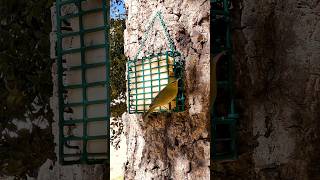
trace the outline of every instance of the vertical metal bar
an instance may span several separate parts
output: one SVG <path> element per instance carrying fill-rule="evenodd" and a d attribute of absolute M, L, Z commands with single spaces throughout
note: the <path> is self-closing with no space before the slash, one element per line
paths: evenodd
<path fill-rule="evenodd" d="M 141 71 L 142 69 L 142 78 L 143 86 L 142 84 L 143 88 L 143 112 L 145 112 L 145 100 L 146 102 L 145 98 L 145 94 L 146 90 L 145 85 L 145 81 L 144 74 L 145 76 L 144 70 L 145 72 L 144 66 L 144 62 L 146 58 L 142 58 L 141 62 L 142 60 L 142 66 L 141 64 L 142 68 Z"/>
<path fill-rule="evenodd" d="M 130 64 L 130 60 L 128 60 L 127 65 L 127 74 L 128 72 L 127 77 L 128 84 L 127 82 L 128 90 L 128 105 L 127 103 L 129 113 L 131 113 L 131 98 L 130 100 L 131 93 L 130 82 L 131 84 L 130 79 L 130 75 L 131 71 L 130 67 L 131 69 Z"/>
<path fill-rule="evenodd" d="M 228 14 L 228 5 L 227 1 L 229 0 L 223 0 L 224 16 L 227 14 Z"/>
<path fill-rule="evenodd" d="M 167 50 L 165 54 L 166 55 L 166 59 L 167 71 L 167 80 L 169 85 L 170 75 L 169 71 L 170 69 L 169 61 L 168 58 L 169 60 L 168 54 L 169 54 Z M 168 106 L 169 104 L 169 110 L 171 110 L 171 102 L 169 102 Z"/>
<path fill-rule="evenodd" d="M 233 153 L 232 154 L 233 157 L 232 158 L 236 157 L 237 155 L 236 144 L 235 140 L 236 140 L 235 134 L 236 136 L 235 129 L 235 122 L 236 124 L 235 118 L 232 123 L 230 133 L 231 131 L 231 148 Z"/>
<path fill-rule="evenodd" d="M 137 113 L 138 109 L 138 90 L 137 75 L 137 63 L 136 62 L 138 61 L 134 61 L 134 65 L 135 69 L 134 74 L 135 72 L 135 113 Z"/>
<path fill-rule="evenodd" d="M 177 64 L 175 58 L 176 60 L 176 55 L 175 53 L 177 52 L 173 51 L 175 52 L 171 52 L 171 53 L 173 60 L 172 64 L 171 65 L 174 75 L 175 78 L 183 78 L 180 76 L 182 75 L 177 72 Z M 178 93 L 176 97 L 176 105 L 174 110 L 177 111 L 179 111 L 179 104 L 180 98 L 179 100 L 180 91 L 182 90 L 180 86 L 179 85 L 179 81 L 178 84 Z"/>
<path fill-rule="evenodd" d="M 230 101 L 229 112 L 231 115 L 235 114 L 234 104 L 234 100 L 233 98 L 234 94 L 233 89 L 233 68 L 232 53 L 231 38 L 230 25 L 230 21 L 227 22 L 226 37 L 226 45 L 228 52 L 227 51 L 228 61 L 228 70 L 229 68 L 228 75 L 229 87 L 230 95 L 229 99 Z M 229 10 L 227 4 L 228 6 L 227 0 L 224 0 L 226 8 L 225 7 L 226 14 L 229 14 Z"/>
<path fill-rule="evenodd" d="M 153 98 L 153 86 L 152 71 L 152 65 L 151 67 L 152 60 L 150 60 L 154 57 L 152 55 L 149 60 L 150 75 L 150 79 L 151 83 L 150 82 L 151 88 L 151 101 Z"/>
<path fill-rule="evenodd" d="M 88 159 L 87 153 L 87 118 L 88 120 L 87 111 L 87 95 L 86 78 L 86 74 L 85 63 L 86 65 L 85 58 L 85 52 L 84 33 L 83 20 L 83 16 L 82 3 L 80 2 L 76 5 L 78 5 L 79 19 L 79 24 L 80 40 L 80 44 L 81 52 L 80 50 L 81 58 L 81 70 L 82 90 L 82 96 L 83 116 L 83 143 L 82 158 L 81 156 L 82 161 L 87 163 Z"/>
<path fill-rule="evenodd" d="M 61 23 L 60 19 L 61 13 L 61 5 L 60 7 L 61 0 L 57 0 L 56 3 L 56 8 L 57 32 L 57 56 L 58 76 L 58 95 L 59 103 L 58 101 L 59 107 L 59 161 L 62 165 L 64 162 L 64 156 L 63 158 L 64 150 L 64 139 L 63 128 L 64 114 L 63 103 L 64 105 L 63 98 L 63 86 L 62 75 L 63 71 L 62 62 L 62 52 L 61 27 Z"/>
<path fill-rule="evenodd" d="M 160 75 L 160 61 L 162 57 L 161 58 L 162 54 L 159 59 L 159 56 L 157 56 L 158 68 L 158 81 L 159 85 L 158 83 L 159 87 L 158 85 L 158 91 L 159 89 L 158 94 L 161 90 L 161 82 L 160 78 L 161 80 Z M 161 107 L 159 107 L 160 112 L 161 111 Z"/>

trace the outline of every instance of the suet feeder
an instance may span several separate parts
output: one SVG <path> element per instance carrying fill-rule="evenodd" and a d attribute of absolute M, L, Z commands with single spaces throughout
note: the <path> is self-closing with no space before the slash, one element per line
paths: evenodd
<path fill-rule="evenodd" d="M 234 90 L 233 85 L 234 84 L 233 75 L 234 67 L 233 69 L 232 49 L 230 28 L 231 30 L 231 19 L 229 10 L 231 7 L 231 0 L 211 0 L 211 23 L 210 34 L 212 34 L 211 43 L 211 54 L 214 55 L 226 50 L 226 53 L 217 64 L 217 97 L 213 108 L 211 111 L 212 130 L 211 153 L 211 159 L 216 160 L 231 160 L 237 158 L 236 139 L 236 122 L 238 118 L 238 114 L 236 113 L 235 106 Z"/>
<path fill-rule="evenodd" d="M 127 67 L 128 77 L 127 75 L 128 85 L 128 109 L 129 113 L 143 113 L 147 111 L 152 101 L 163 88 L 165 88 L 168 83 L 175 79 L 180 78 L 182 79 L 183 73 L 183 64 L 181 54 L 175 50 L 173 43 L 170 37 L 160 12 L 158 12 L 152 20 L 149 26 L 146 31 L 140 47 L 134 59 L 128 60 Z M 155 20 L 158 17 L 163 28 L 168 41 L 170 46 L 170 50 L 162 53 L 155 54 L 151 54 L 143 57 L 139 59 L 137 58 L 143 48 L 148 35 L 149 31 L 153 25 Z M 179 87 L 178 94 L 175 100 L 174 100 L 167 105 L 156 108 L 153 112 L 174 111 L 184 111 L 184 106 L 183 81 L 179 81 Z"/>
<path fill-rule="evenodd" d="M 81 0 L 57 0 L 56 3 L 56 28 L 57 32 L 56 55 L 58 70 L 59 117 L 59 162 L 64 165 L 75 164 L 101 164 L 106 162 L 109 158 L 109 141 L 110 97 L 109 81 L 110 77 L 109 40 L 108 36 L 109 32 L 109 1 L 104 0 L 100 1 L 90 0 L 85 1 Z"/>

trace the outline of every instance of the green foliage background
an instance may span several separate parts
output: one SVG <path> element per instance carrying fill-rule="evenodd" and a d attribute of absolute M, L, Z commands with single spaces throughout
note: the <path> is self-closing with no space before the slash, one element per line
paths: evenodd
<path fill-rule="evenodd" d="M 38 169 L 47 159 L 56 160 L 54 149 L 54 144 L 51 125 L 53 115 L 50 107 L 49 100 L 52 95 L 52 88 L 50 50 L 49 34 L 51 31 L 51 19 L 50 10 L 53 0 L 0 0 L 0 176 L 14 176 L 18 179 L 25 179 L 27 175 L 31 177 L 36 177 Z M 125 23 L 125 19 L 111 19 L 110 51 L 111 57 L 111 93 L 112 99 L 125 99 L 125 91 L 126 87 L 125 80 L 125 66 L 126 58 L 123 54 L 123 32 Z M 47 120 L 50 126 L 45 129 L 41 129 L 35 125 L 32 125 L 32 131 L 25 129 L 18 130 L 16 126 L 13 122 L 15 120 L 22 121 L 26 121 L 26 115 L 33 123 L 37 120 Z M 113 103 L 112 108 L 112 116 L 119 116 L 126 111 L 126 105 L 123 101 L 119 103 Z M 116 9 L 118 5 L 123 5 L 122 0 L 112 0 L 112 8 Z M 18 135 L 17 137 L 10 136 L 10 131 Z"/>
<path fill-rule="evenodd" d="M 48 110 L 48 101 L 52 93 L 52 84 L 50 71 L 51 65 L 49 54 L 50 45 L 48 36 L 51 29 L 50 9 L 51 1 L 13 0 L 1 0 L 0 3 L 0 86 L 0 117 L 1 121 L 0 130 L 7 126 L 13 118 L 23 118 L 26 110 L 33 111 L 32 103 L 37 96 L 38 101 L 37 104 L 43 108 Z"/>
<path fill-rule="evenodd" d="M 0 131 L 4 135 L 0 140 L 0 175 L 5 175 L 14 176 L 17 178 L 24 178 L 27 176 L 36 177 L 38 167 L 45 162 L 47 158 L 51 159 L 55 159 L 53 137 L 51 133 L 52 112 L 49 103 L 49 99 L 52 94 L 51 65 L 51 61 L 49 55 L 50 44 L 48 36 L 51 30 L 50 8 L 52 4 L 52 0 L 1 0 L 0 3 L 0 122 Z M 13 121 L 15 119 L 22 121 L 26 120 L 26 114 L 31 121 L 45 119 L 49 122 L 49 127 L 45 129 L 41 129 L 34 125 L 31 132 L 25 129 L 18 130 Z M 11 137 L 9 132 L 15 132 L 19 137 Z"/>
<path fill-rule="evenodd" d="M 127 60 L 124 54 L 124 45 L 123 32 L 125 28 L 125 20 L 123 19 L 111 19 L 110 40 L 110 51 L 111 67 L 110 71 L 111 89 L 111 99 L 115 100 L 119 99 L 126 100 L 125 91 L 126 93 L 126 82 L 125 78 L 126 66 L 126 60 Z M 123 101 L 116 103 L 112 103 L 111 110 L 112 116 L 115 117 L 120 117 L 126 110 L 126 105 L 125 101 Z"/>

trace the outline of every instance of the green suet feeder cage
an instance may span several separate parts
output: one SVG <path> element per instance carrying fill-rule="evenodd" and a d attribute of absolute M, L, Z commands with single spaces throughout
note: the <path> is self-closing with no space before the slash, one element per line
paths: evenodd
<path fill-rule="evenodd" d="M 236 141 L 236 124 L 238 117 L 238 115 L 235 110 L 235 101 L 233 83 L 234 85 L 233 74 L 234 69 L 233 66 L 232 54 L 231 35 L 230 31 L 231 27 L 231 19 L 230 14 L 231 0 L 211 0 L 211 14 L 210 33 L 212 37 L 211 40 L 211 54 L 214 55 L 226 50 L 226 53 L 219 61 L 217 65 L 217 97 L 213 108 L 211 111 L 212 132 L 211 149 L 211 160 L 231 160 L 237 158 Z"/>
<path fill-rule="evenodd" d="M 178 78 L 182 79 L 183 75 L 183 69 L 184 65 L 182 60 L 181 53 L 175 50 L 174 43 L 170 37 L 162 16 L 160 12 L 157 12 L 153 18 L 145 33 L 140 47 L 136 56 L 132 59 L 128 60 L 127 67 L 128 77 L 127 75 L 128 85 L 128 109 L 129 113 L 142 113 L 146 112 L 149 108 L 149 106 L 153 100 L 162 89 L 171 81 Z M 169 43 L 170 50 L 162 53 L 155 54 L 151 54 L 138 59 L 138 57 L 141 52 L 142 51 L 149 32 L 152 28 L 157 17 L 158 17 L 163 28 L 166 37 Z M 154 110 L 154 112 L 173 111 L 176 112 L 180 111 L 184 111 L 184 102 L 185 98 L 183 92 L 183 81 L 180 80 L 178 86 L 179 88 L 177 98 L 165 106 L 162 106 Z"/>
<path fill-rule="evenodd" d="M 109 134 L 110 128 L 109 124 L 110 116 L 110 77 L 109 40 L 109 1 L 104 0 L 100 1 L 90 0 L 57 0 L 56 3 L 56 28 L 57 32 L 56 55 L 58 70 L 59 117 L 59 162 L 64 165 L 77 164 L 102 164 L 107 162 L 109 158 L 109 143 L 110 139 Z"/>

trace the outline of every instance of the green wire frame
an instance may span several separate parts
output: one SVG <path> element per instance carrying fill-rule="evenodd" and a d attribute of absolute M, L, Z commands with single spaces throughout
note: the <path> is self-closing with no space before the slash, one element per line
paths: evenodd
<path fill-rule="evenodd" d="M 233 65 L 232 54 L 231 35 L 230 30 L 231 26 L 230 19 L 231 19 L 229 9 L 231 5 L 231 0 L 211 0 L 211 32 L 212 38 L 211 45 L 212 43 L 211 54 L 217 54 L 225 50 L 227 52 L 225 56 L 221 58 L 221 59 L 217 65 L 217 83 L 218 87 L 217 98 L 215 102 L 214 109 L 211 110 L 211 116 L 212 126 L 211 157 L 212 160 L 231 160 L 237 158 L 236 141 L 236 124 L 238 117 L 238 115 L 235 110 L 234 99 L 234 90 L 233 86 L 234 82 L 233 77 Z M 228 113 L 220 113 L 218 107 L 226 107 Z M 221 74 L 223 74 L 228 71 L 228 74 L 221 78 Z M 219 73 L 219 69 L 223 69 L 220 74 Z M 219 99 L 219 96 L 224 97 Z"/>
<path fill-rule="evenodd" d="M 57 44 L 56 49 L 58 69 L 58 80 L 59 86 L 58 90 L 59 100 L 59 162 L 64 165 L 77 164 L 99 164 L 106 163 L 109 159 L 110 145 L 110 128 L 109 124 L 110 116 L 110 79 L 109 40 L 109 19 L 110 15 L 109 13 L 110 1 L 102 0 L 102 7 L 94 9 L 86 10 L 82 10 L 82 4 L 85 0 L 56 0 L 57 30 Z M 83 21 L 83 17 L 89 14 L 103 12 L 103 18 L 104 26 L 88 29 L 84 29 Z M 90 83 L 86 82 L 86 74 L 87 70 L 96 67 L 106 67 L 105 81 L 95 82 Z M 106 59 L 103 62 L 91 64 L 86 64 L 85 57 L 85 53 L 94 49 L 104 49 Z M 106 99 L 94 101 L 88 101 L 87 94 L 87 87 L 100 87 L 102 86 L 106 88 Z M 99 122 L 100 120 L 106 123 L 106 134 L 93 136 L 89 136 L 87 133 L 87 127 L 89 122 Z M 84 35 L 89 33 L 103 31 L 104 33 L 104 43 L 95 45 L 85 46 L 84 41 Z M 68 54 L 72 54 L 75 53 L 81 53 L 81 65 L 67 69 L 63 67 L 63 55 Z M 81 84 L 65 85 L 63 82 L 63 76 L 66 71 L 81 70 Z M 105 140 L 108 152 L 94 153 L 89 153 L 87 150 L 87 142 L 94 140 Z M 89 118 L 87 114 L 87 107 L 93 104 L 105 104 L 106 110 L 106 116 L 102 117 Z M 65 102 L 64 93 L 71 89 L 78 89 L 82 91 L 82 101 L 80 102 L 69 104 Z M 80 37 L 80 48 L 74 49 L 63 49 L 62 44 L 63 37 L 78 36 Z M 67 108 L 74 107 L 76 106 L 82 106 L 83 116 L 81 119 L 66 120 L 64 115 Z M 79 18 L 79 32 L 69 32 L 62 28 L 62 22 L 72 18 Z M 64 128 L 70 126 L 76 125 L 77 124 L 82 124 L 83 130 L 83 135 L 79 137 L 77 136 L 68 136 L 64 134 Z M 71 146 L 67 144 L 73 141 L 77 141 L 82 142 L 82 148 L 80 153 L 65 153 L 65 147 Z M 77 13 L 61 16 L 61 8 L 66 5 L 70 5 L 73 4 L 79 9 Z M 73 160 L 68 160 L 71 156 Z"/>
<path fill-rule="evenodd" d="M 151 20 L 145 32 L 138 51 L 133 59 L 128 60 L 127 64 L 128 74 L 127 78 L 128 82 L 128 113 L 143 113 L 147 111 L 152 101 L 156 96 L 156 95 L 160 90 L 166 86 L 170 78 L 183 79 L 179 81 L 178 87 L 179 87 L 177 96 L 174 105 L 170 103 L 167 109 L 160 107 L 158 111 L 161 112 L 168 111 L 179 112 L 185 110 L 185 100 L 184 93 L 183 76 L 184 64 L 181 60 L 181 53 L 175 50 L 174 42 L 171 38 L 166 25 L 164 21 L 163 16 L 159 10 Z M 163 53 L 153 54 L 138 59 L 139 55 L 143 49 L 149 33 L 153 26 L 155 22 L 156 18 L 158 18 L 163 29 L 164 34 L 167 40 L 170 50 Z M 152 68 L 152 64 L 156 62 L 158 66 Z M 137 66 L 142 66 L 142 70 L 137 70 Z M 166 74 L 167 77 L 161 78 L 161 74 Z M 165 61 L 165 65 L 160 65 L 161 61 Z M 165 67 L 165 72 L 161 72 L 159 71 Z M 152 79 L 153 74 L 159 77 Z M 173 75 L 169 73 L 171 68 L 173 71 Z M 149 81 L 144 78 L 148 76 L 150 76 Z M 172 63 L 169 62 L 169 58 L 173 59 Z M 137 74 L 142 72 L 143 75 L 137 76 Z M 156 72 L 152 74 L 152 70 L 156 70 Z M 166 81 L 167 83 L 161 83 L 161 81 Z M 152 61 L 155 57 L 157 61 Z M 156 81 L 158 85 L 152 83 Z M 138 81 L 138 78 L 142 78 L 143 79 Z M 142 84 L 142 87 L 137 85 Z M 152 90 L 156 87 L 155 91 Z M 146 64 L 147 68 L 144 68 Z M 150 85 L 145 85 L 150 83 Z"/>
<path fill-rule="evenodd" d="M 180 58 L 181 54 L 179 52 L 167 51 L 164 53 L 160 53 L 144 57 L 140 60 L 136 61 L 128 61 L 127 65 L 128 73 L 128 109 L 129 113 L 142 113 L 146 112 L 151 102 L 156 96 L 156 94 L 164 88 L 166 84 L 160 83 L 164 81 L 169 82 L 170 78 L 183 78 L 183 65 L 180 61 L 176 61 L 177 58 Z M 179 112 L 184 110 L 184 106 L 185 98 L 183 92 L 183 82 L 179 80 L 178 88 L 179 86 L 178 94 L 175 101 L 175 104 L 169 104 L 169 109 L 159 108 L 159 112 L 170 111 Z M 170 69 L 173 69 L 174 74 L 172 75 L 169 74 Z M 167 76 L 164 78 L 159 77 L 163 74 Z M 146 81 L 145 77 L 149 76 L 151 78 Z M 143 68 L 140 70 L 136 69 L 138 66 Z M 172 63 L 169 62 L 169 58 L 173 59 Z M 158 65 L 155 67 L 151 67 L 155 63 Z M 163 72 L 159 71 L 162 69 L 166 70 Z M 164 65 L 160 65 L 161 61 Z M 153 78 L 154 75 L 158 78 Z M 142 83 L 142 86 L 137 86 Z M 142 106 L 141 110 L 138 108 Z M 143 75 L 137 75 L 138 73 Z M 151 84 L 148 86 L 145 84 Z"/>

